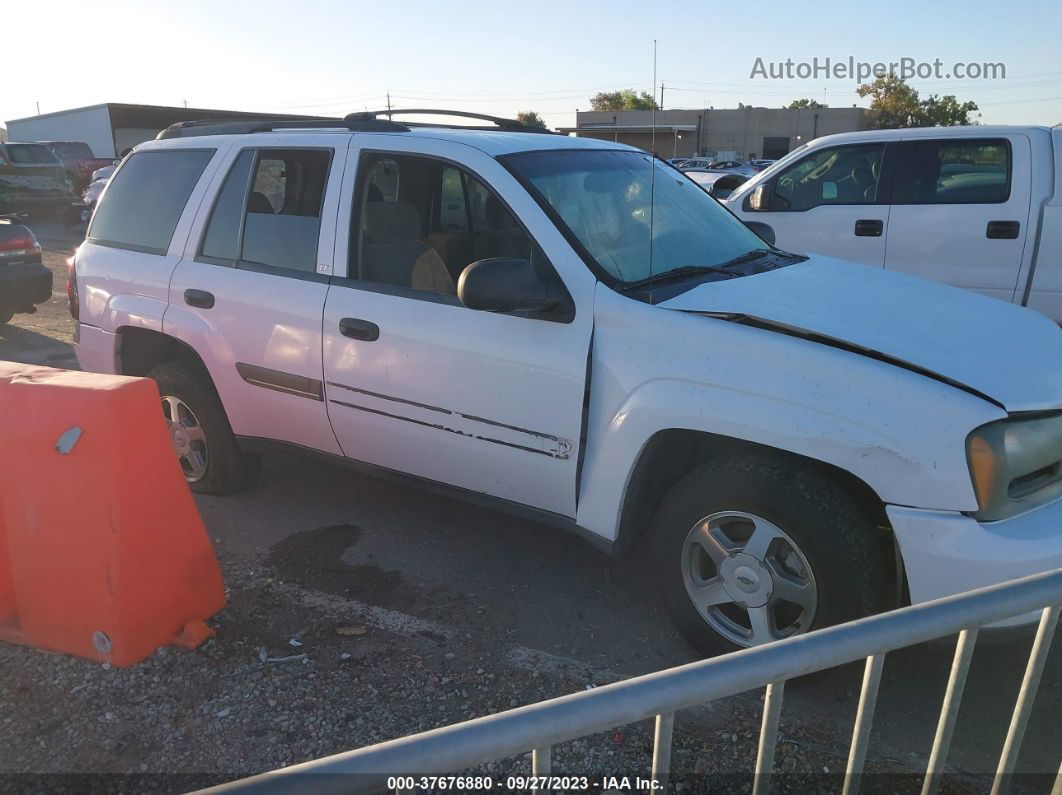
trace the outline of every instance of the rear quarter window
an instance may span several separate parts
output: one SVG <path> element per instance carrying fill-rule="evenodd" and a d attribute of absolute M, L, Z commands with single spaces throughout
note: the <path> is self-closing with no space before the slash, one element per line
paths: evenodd
<path fill-rule="evenodd" d="M 171 150 L 142 152 L 131 155 L 113 177 L 88 229 L 87 239 L 94 243 L 156 254 L 165 254 L 187 200 L 215 151 L 211 149 L 177 149 Z"/>

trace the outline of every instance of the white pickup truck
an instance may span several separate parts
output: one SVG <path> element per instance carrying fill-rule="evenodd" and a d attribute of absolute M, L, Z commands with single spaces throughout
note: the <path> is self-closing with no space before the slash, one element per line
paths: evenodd
<path fill-rule="evenodd" d="M 1062 324 L 1062 127 L 976 126 L 855 132 L 821 137 L 795 150 L 733 192 L 726 203 L 739 218 L 767 223 L 773 229 L 778 247 L 795 252 L 812 252 L 939 281 L 1033 308 Z"/>
<path fill-rule="evenodd" d="M 362 470 L 440 488 L 570 529 L 615 554 L 642 538 L 663 600 L 685 635 L 705 654 L 753 645 L 879 611 L 1062 565 L 1062 330 L 1040 314 L 948 286 L 825 258 L 791 255 L 768 245 L 683 174 L 630 146 L 544 133 L 489 116 L 489 129 L 430 127 L 356 113 L 341 122 L 195 124 L 168 130 L 124 160 L 105 190 L 74 261 L 72 309 L 78 313 L 76 352 L 83 369 L 154 377 L 180 466 L 194 491 L 224 494 L 253 484 L 261 452 L 280 446 L 310 451 Z"/>

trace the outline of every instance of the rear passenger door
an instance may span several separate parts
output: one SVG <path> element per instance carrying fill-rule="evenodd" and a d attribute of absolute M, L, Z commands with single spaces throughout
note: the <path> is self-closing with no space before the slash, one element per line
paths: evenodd
<path fill-rule="evenodd" d="M 380 467 L 574 518 L 592 316 L 593 277 L 534 200 L 494 158 L 463 144 L 411 135 L 354 136 L 367 148 L 351 152 L 339 224 L 350 228 L 337 242 L 336 269 L 323 316 L 325 395 L 332 424 L 346 457 Z M 469 310 L 457 297 L 456 286 L 467 264 L 491 257 L 528 258 L 541 275 L 560 279 L 578 309 L 566 315 L 492 312 Z"/>
<path fill-rule="evenodd" d="M 323 403 L 321 344 L 321 318 L 331 268 L 337 210 L 347 138 L 336 137 L 337 146 L 322 145 L 322 135 L 287 134 L 240 141 L 233 148 L 199 211 L 182 259 L 172 275 L 163 331 L 188 343 L 203 357 L 237 436 L 285 441 L 332 453 L 340 452 Z"/>
<path fill-rule="evenodd" d="M 903 141 L 900 146 L 887 241 L 886 268 L 969 289 L 1009 301 L 1015 300 L 1030 211 L 1030 142 L 1025 135 L 1009 135 L 979 139 L 959 138 Z"/>

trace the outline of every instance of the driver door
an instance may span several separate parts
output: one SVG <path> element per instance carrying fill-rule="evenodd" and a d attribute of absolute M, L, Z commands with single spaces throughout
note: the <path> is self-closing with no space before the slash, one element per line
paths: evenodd
<path fill-rule="evenodd" d="M 777 246 L 788 251 L 804 254 L 815 253 L 876 267 L 884 267 L 889 213 L 889 177 L 891 146 L 883 142 L 830 147 L 813 150 L 777 176 L 771 183 L 769 209 L 757 212 L 743 208 L 741 214 L 744 219 L 766 222 L 775 230 Z"/>

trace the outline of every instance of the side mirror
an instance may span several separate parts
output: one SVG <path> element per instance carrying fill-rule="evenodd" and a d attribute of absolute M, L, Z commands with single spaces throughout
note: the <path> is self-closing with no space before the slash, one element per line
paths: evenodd
<path fill-rule="evenodd" d="M 749 197 L 749 209 L 760 211 L 765 211 L 769 209 L 771 193 L 771 185 L 768 183 L 760 183 L 752 192 Z"/>
<path fill-rule="evenodd" d="M 463 270 L 459 278 L 457 288 L 458 297 L 464 305 L 472 309 L 502 312 L 523 310 L 540 311 L 556 308 L 563 301 L 563 289 L 560 285 L 542 280 L 529 260 L 510 258 L 489 258 L 472 263 Z"/>
<path fill-rule="evenodd" d="M 774 246 L 776 242 L 776 238 L 775 233 L 772 227 L 766 223 L 753 221 L 746 221 L 745 224 L 748 229 L 753 232 L 770 245 Z"/>

